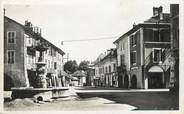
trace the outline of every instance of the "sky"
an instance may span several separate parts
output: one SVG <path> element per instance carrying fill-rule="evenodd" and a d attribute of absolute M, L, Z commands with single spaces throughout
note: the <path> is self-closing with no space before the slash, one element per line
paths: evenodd
<path fill-rule="evenodd" d="M 24 25 L 24 20 L 28 20 L 32 22 L 33 26 L 39 26 L 42 30 L 42 36 L 49 41 L 58 47 L 62 49 L 65 53 L 69 53 L 69 60 L 76 60 L 78 64 L 83 60 L 93 61 L 102 53 L 111 48 L 115 48 L 115 45 L 112 43 L 119 37 L 131 29 L 134 23 L 141 23 L 145 20 L 152 16 L 152 9 L 155 5 L 155 7 L 163 6 L 163 12 L 169 13 L 169 4 L 179 2 L 176 0 L 62 0 L 55 2 L 43 3 L 36 3 L 36 2 L 16 4 L 8 3 L 4 4 L 4 8 L 6 9 L 6 15 L 12 19 Z M 102 38 L 111 38 L 113 39 L 99 40 L 90 41 L 74 42 L 64 42 L 62 46 L 60 42 L 67 40 L 72 40 L 95 39 L 99 39 Z"/>

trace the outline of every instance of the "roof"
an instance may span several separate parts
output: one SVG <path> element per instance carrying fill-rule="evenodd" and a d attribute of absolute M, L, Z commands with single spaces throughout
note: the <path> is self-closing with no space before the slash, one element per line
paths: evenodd
<path fill-rule="evenodd" d="M 160 24 L 152 23 L 141 23 L 137 25 L 136 25 L 131 29 L 120 37 L 112 43 L 114 43 L 114 44 L 118 42 L 122 39 L 125 38 L 125 37 L 130 35 L 134 32 L 143 27 L 143 28 L 147 28 L 156 27 L 154 28 L 159 27 L 170 27 L 170 24 L 168 23 L 158 23 Z"/>
<path fill-rule="evenodd" d="M 170 19 L 170 14 L 168 13 L 162 13 L 163 17 L 164 18 L 160 20 L 159 18 L 161 17 L 157 16 L 153 16 L 147 20 L 143 22 L 146 23 L 155 23 L 159 21 L 161 23 L 169 23 Z"/>
<path fill-rule="evenodd" d="M 105 55 L 98 60 L 97 62 L 97 59 L 94 65 L 99 64 L 97 63 L 101 62 L 106 59 L 112 57 L 116 58 L 117 54 L 116 48 L 112 48 L 108 50 L 111 51 Z"/>
<path fill-rule="evenodd" d="M 131 29 L 116 40 L 112 43 L 117 43 L 118 42 L 125 37 L 128 36 L 139 29 L 139 28 L 144 27 L 156 27 L 154 28 L 162 26 L 163 28 L 164 25 L 168 25 L 170 21 L 170 14 L 168 13 L 162 13 L 162 19 L 160 19 L 160 16 L 153 16 L 148 19 L 145 21 L 143 22 L 145 23 L 141 23 L 137 25 L 136 25 Z"/>
<path fill-rule="evenodd" d="M 99 61 L 102 61 L 110 57 L 116 57 L 117 55 L 116 49 L 112 48 L 108 54 L 103 58 Z"/>
<path fill-rule="evenodd" d="M 60 54 L 64 55 L 66 53 L 59 48 L 53 44 L 49 41 L 45 39 L 45 38 L 41 36 L 40 38 L 39 36 L 40 39 L 45 41 L 51 46 L 57 50 Z M 23 28 L 25 31 L 26 27 L 25 26 L 14 20 L 6 16 L 4 16 L 4 18 L 13 22 L 17 24 Z M 31 33 L 31 34 L 35 34 L 32 30 Z"/>

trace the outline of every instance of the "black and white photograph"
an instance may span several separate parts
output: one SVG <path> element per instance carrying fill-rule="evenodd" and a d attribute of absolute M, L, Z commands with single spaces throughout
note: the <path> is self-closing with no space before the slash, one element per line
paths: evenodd
<path fill-rule="evenodd" d="M 39 2 L 32 0 L 28 2 L 13 2 L 9 0 L 9 2 L 2 2 L 1 6 L 2 14 L 2 45 L 2 82 L 3 103 L 2 108 L 4 112 L 21 111 L 135 111 L 177 111 L 181 110 L 181 80 L 180 60 L 181 54 L 180 46 L 182 45 L 180 36 L 182 32 L 179 25 L 184 22 L 180 20 L 181 8 L 182 6 L 180 0 L 84 0 L 56 0 L 57 2 L 50 0 Z"/>

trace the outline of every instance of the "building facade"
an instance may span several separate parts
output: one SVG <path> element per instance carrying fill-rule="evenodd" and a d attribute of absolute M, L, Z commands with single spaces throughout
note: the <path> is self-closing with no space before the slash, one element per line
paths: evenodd
<path fill-rule="evenodd" d="M 43 60 L 44 67 L 46 75 L 47 87 L 54 87 L 65 86 L 65 82 L 63 74 L 63 56 L 65 53 L 60 49 L 45 39 L 41 36 L 41 29 L 32 25 L 31 22 L 25 21 L 25 25 L 23 25 L 5 16 L 4 19 L 4 89 L 6 90 L 10 90 L 10 88 L 15 87 L 34 87 L 36 79 L 36 69 L 38 60 L 41 59 Z M 44 49 L 46 50 L 42 53 L 39 53 L 40 49 Z M 42 59 L 41 57 L 40 59 L 40 54 L 42 55 Z"/>
<path fill-rule="evenodd" d="M 95 72 L 94 64 L 89 64 L 89 66 L 86 72 L 87 72 L 86 82 L 86 86 L 94 86 L 94 82 Z"/>
<path fill-rule="evenodd" d="M 117 70 L 117 62 L 116 55 L 117 57 L 116 49 L 110 49 L 106 54 L 99 56 L 100 57 L 96 60 L 95 65 L 95 76 L 97 79 L 98 77 L 97 82 L 93 82 L 98 84 L 97 86 L 115 87 L 118 87 L 118 83 Z"/>
<path fill-rule="evenodd" d="M 171 47 L 172 53 L 171 57 L 172 56 L 174 60 L 173 60 L 174 62 L 172 63 L 174 63 L 171 68 L 172 73 L 173 81 L 174 84 L 173 85 L 176 91 L 179 91 L 179 4 L 171 4 L 170 6 L 170 10 L 171 26 Z"/>
<path fill-rule="evenodd" d="M 171 39 L 170 35 L 171 31 L 170 18 L 170 14 L 164 13 L 162 11 L 162 7 L 154 7 L 153 10 L 153 16 L 149 19 L 144 22 L 137 25 L 134 25 L 133 28 L 119 38 L 114 42 L 117 46 L 117 50 L 121 50 L 121 46 L 119 46 L 124 44 L 126 46 L 128 43 L 128 46 L 124 52 L 126 53 L 124 58 L 126 58 L 126 62 L 128 62 L 129 63 L 124 63 L 118 73 L 123 85 L 124 87 L 139 88 L 169 88 L 171 79 L 170 74 L 172 61 L 171 52 Z M 123 52 L 118 51 L 117 56 L 117 57 L 121 56 Z M 127 78 L 123 77 L 124 78 L 125 78 L 123 81 L 121 78 L 122 78 L 121 74 L 125 74 Z M 117 58 L 119 64 L 121 60 Z M 126 84 L 125 80 L 126 79 L 127 83 Z"/>
<path fill-rule="evenodd" d="M 121 39 L 116 40 L 114 43 L 116 45 L 117 51 L 117 64 L 118 80 L 118 84 L 119 82 L 118 86 L 122 88 L 129 88 L 130 84 L 129 85 L 130 81 L 129 78 L 130 80 L 130 55 L 129 51 L 130 53 L 129 37 L 125 36 L 122 36 Z"/>

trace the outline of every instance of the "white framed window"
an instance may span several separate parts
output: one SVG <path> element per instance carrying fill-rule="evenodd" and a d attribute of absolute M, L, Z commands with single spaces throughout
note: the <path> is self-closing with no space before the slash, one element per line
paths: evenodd
<path fill-rule="evenodd" d="M 7 34 L 8 43 L 15 44 L 16 42 L 16 31 L 8 31 Z"/>
<path fill-rule="evenodd" d="M 120 51 L 122 51 L 122 44 L 120 44 Z"/>
<path fill-rule="evenodd" d="M 155 63 L 160 63 L 158 62 L 162 61 L 162 49 L 160 48 L 153 48 L 153 55 L 152 53 L 153 59 L 154 64 Z"/>
<path fill-rule="evenodd" d="M 14 64 L 15 62 L 15 51 L 13 50 L 8 50 L 7 56 L 8 54 L 7 60 L 8 58 L 8 64 Z"/>
<path fill-rule="evenodd" d="M 125 50 L 125 42 L 123 42 L 122 46 L 122 50 Z"/>
<path fill-rule="evenodd" d="M 137 60 L 136 55 L 136 51 L 132 51 L 134 52 L 131 52 L 130 59 L 131 59 L 131 63 L 132 65 L 136 65 L 136 58 Z"/>

